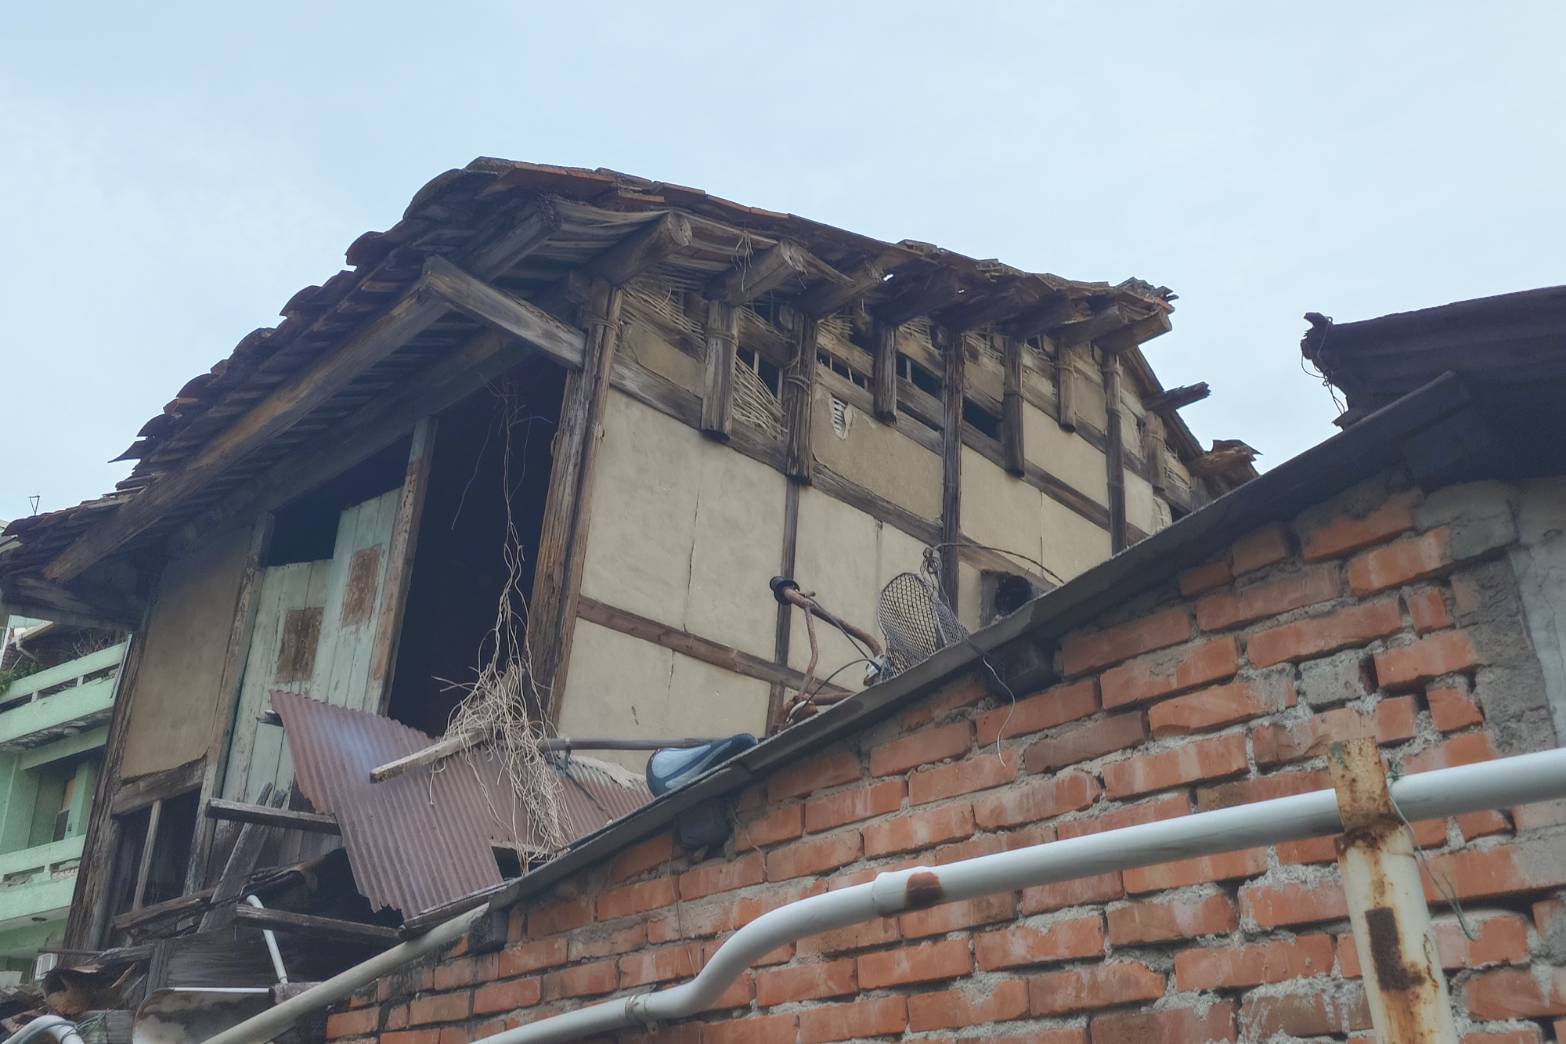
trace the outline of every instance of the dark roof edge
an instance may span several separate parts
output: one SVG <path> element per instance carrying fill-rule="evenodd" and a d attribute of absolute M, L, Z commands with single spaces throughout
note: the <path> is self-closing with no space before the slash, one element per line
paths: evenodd
<path fill-rule="evenodd" d="M 408 932 L 424 931 L 439 921 L 485 902 L 498 910 L 545 890 L 587 866 L 669 825 L 683 812 L 700 803 L 731 792 L 796 762 L 807 752 L 874 724 L 909 702 L 1019 641 L 1054 640 L 1110 609 L 1160 585 L 1189 565 L 1207 557 L 1239 536 L 1269 522 L 1291 517 L 1311 505 L 1400 460 L 1405 441 L 1472 404 L 1472 397 L 1458 376 L 1445 374 L 1363 420 L 1196 511 L 1189 516 L 1029 603 L 1022 609 L 884 683 L 872 687 L 742 753 L 691 784 L 662 797 L 580 841 L 562 855 L 495 890 L 422 915 L 407 924 Z"/>

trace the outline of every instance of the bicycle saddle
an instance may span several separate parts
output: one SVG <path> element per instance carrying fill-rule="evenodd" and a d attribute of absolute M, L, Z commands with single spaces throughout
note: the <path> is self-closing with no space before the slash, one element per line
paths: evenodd
<path fill-rule="evenodd" d="M 740 734 L 694 747 L 661 749 L 654 752 L 649 759 L 646 768 L 646 781 L 652 796 L 657 797 L 699 776 L 709 769 L 737 754 L 756 745 L 757 741 L 751 734 Z"/>

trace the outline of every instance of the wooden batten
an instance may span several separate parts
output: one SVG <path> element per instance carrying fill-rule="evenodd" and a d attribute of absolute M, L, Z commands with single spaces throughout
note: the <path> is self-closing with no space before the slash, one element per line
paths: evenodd
<path fill-rule="evenodd" d="M 1144 405 L 1148 411 L 1174 411 L 1204 400 L 1209 396 L 1211 391 L 1207 382 L 1199 382 L 1194 384 L 1169 389 L 1157 396 L 1145 401 Z"/>
<path fill-rule="evenodd" d="M 894 326 L 953 304 L 961 296 L 963 288 L 955 273 L 945 268 L 940 268 L 917 280 L 905 291 L 900 292 L 892 299 L 873 310 L 874 318 Z M 903 277 L 899 275 L 896 281 L 900 283 Z"/>
<path fill-rule="evenodd" d="M 880 286 L 885 277 L 885 270 L 879 263 L 870 263 L 848 274 L 846 282 L 827 280 L 814 285 L 798 296 L 795 303 L 802 312 L 814 318 L 824 318 L 842 309 L 872 290 Z"/>
<path fill-rule="evenodd" d="M 529 607 L 527 637 L 534 682 L 548 722 L 558 722 L 559 694 L 563 693 L 579 594 L 591 508 L 594 465 L 605 404 L 615 368 L 624 291 L 599 278 L 592 283 L 582 319 L 587 331 L 583 368 L 567 377 L 535 565 L 535 579 Z"/>
<path fill-rule="evenodd" d="M 1068 347 L 1095 342 L 1098 337 L 1120 328 L 1130 320 L 1119 304 L 1110 304 L 1092 313 L 1090 317 L 1056 327 L 1049 332 L 1058 347 Z"/>
<path fill-rule="evenodd" d="M 538 306 L 500 290 L 438 256 L 426 260 L 424 279 L 430 293 L 450 308 L 486 323 L 527 343 L 565 366 L 574 368 L 582 365 L 585 335 L 582 331 L 561 322 Z"/>
<path fill-rule="evenodd" d="M 1111 353 L 1117 353 L 1129 350 L 1166 333 L 1173 328 L 1167 311 L 1159 310 L 1148 316 L 1133 320 L 1117 329 L 1101 334 L 1094 335 L 1094 343 L 1100 350 Z"/>
<path fill-rule="evenodd" d="M 1078 384 L 1081 378 L 1077 371 L 1070 350 L 1056 345 L 1054 373 L 1056 388 L 1056 417 L 1059 428 L 1070 433 L 1077 429 L 1079 416 L 1080 391 Z"/>
<path fill-rule="evenodd" d="M 693 240 L 691 224 L 683 214 L 671 212 L 628 236 L 589 263 L 586 267 L 593 274 L 614 285 L 624 285 L 640 274 L 649 270 L 669 256 L 688 248 Z"/>
<path fill-rule="evenodd" d="M 242 904 L 235 908 L 234 920 L 241 925 L 303 935 L 331 941 L 383 947 L 390 947 L 401 940 L 396 929 L 364 923 L 297 913 L 278 909 L 258 908 Z"/>
<path fill-rule="evenodd" d="M 492 277 L 503 273 L 548 241 L 561 226 L 562 218 L 557 202 L 553 197 L 541 197 L 520 215 L 515 223 L 469 253 L 464 260 L 464 268 L 485 277 Z"/>
<path fill-rule="evenodd" d="M 1166 427 L 1162 417 L 1152 412 L 1147 412 L 1143 419 L 1143 438 L 1142 452 L 1149 482 L 1155 493 L 1162 495 L 1166 493 L 1168 484 Z"/>
<path fill-rule="evenodd" d="M 432 415 L 420 419 L 414 426 L 398 510 L 390 540 L 381 610 L 377 621 L 369 674 L 370 685 L 379 687 L 377 703 L 380 713 L 385 714 L 389 706 L 397 653 L 412 575 L 424 504 L 428 490 L 437 430 L 437 418 Z"/>
<path fill-rule="evenodd" d="M 942 593 L 955 614 L 958 610 L 958 560 L 957 546 L 961 537 L 961 468 L 963 437 L 963 408 L 965 381 L 965 355 L 962 336 L 935 326 L 931 335 L 938 337 L 944 363 L 942 413 L 942 461 L 943 465 L 940 570 Z"/>
<path fill-rule="evenodd" d="M 708 435 L 725 440 L 730 437 L 732 429 L 733 389 L 735 358 L 738 335 L 736 306 L 709 298 L 706 310 L 704 375 L 701 430 Z"/>
<path fill-rule="evenodd" d="M 755 255 L 738 259 L 736 265 L 709 282 L 706 291 L 708 297 L 733 305 L 744 304 L 786 284 L 789 280 L 802 281 L 810 271 L 805 248 L 786 240 Z"/>
<path fill-rule="evenodd" d="M 1104 353 L 1100 363 L 1107 410 L 1105 459 L 1109 506 L 1109 527 L 1112 553 L 1120 553 L 1127 545 L 1127 528 L 1125 494 L 1123 432 L 1121 420 L 1121 373 L 1118 357 L 1112 353 Z"/>
<path fill-rule="evenodd" d="M 886 422 L 895 422 L 897 418 L 898 399 L 897 378 L 897 325 L 877 321 L 874 326 L 875 350 L 873 361 L 873 412 L 876 417 Z"/>
<path fill-rule="evenodd" d="M 796 354 L 784 375 L 783 408 L 786 433 L 785 474 L 807 484 L 812 480 L 814 461 L 812 443 L 812 422 L 811 413 L 817 365 L 816 354 L 817 321 L 798 312 L 793 312 L 793 324 L 797 342 Z"/>
<path fill-rule="evenodd" d="M 1003 325 L 1004 331 L 1011 336 L 1025 340 L 1032 337 L 1044 335 L 1053 329 L 1072 322 L 1087 318 L 1088 313 L 1083 303 L 1073 299 L 1064 292 L 1057 292 L 1006 321 Z"/>
<path fill-rule="evenodd" d="M 1006 470 L 1014 475 L 1023 476 L 1027 471 L 1024 438 L 1022 376 L 1023 364 L 1023 342 L 1015 337 L 1003 337 L 1002 348 L 1004 373 L 1001 421 L 1001 440 Z"/>
<path fill-rule="evenodd" d="M 1047 291 L 1043 284 L 1031 278 L 1020 278 L 994 292 L 970 302 L 965 302 L 943 311 L 938 317 L 941 325 L 954 332 L 970 330 L 994 322 L 998 322 L 1022 312 L 1037 304 Z"/>
<path fill-rule="evenodd" d="M 784 522 L 779 561 L 779 576 L 791 578 L 795 575 L 797 557 L 797 541 L 801 487 L 799 483 L 788 482 L 785 489 Z M 775 626 L 774 663 L 787 670 L 790 657 L 792 606 L 779 602 L 777 609 Z M 781 717 L 787 686 L 782 680 L 775 680 L 770 686 L 767 719 L 768 724 L 778 721 Z"/>
<path fill-rule="evenodd" d="M 333 816 L 214 798 L 207 803 L 205 813 L 208 818 L 323 834 L 336 835 L 341 832 L 336 820 Z"/>

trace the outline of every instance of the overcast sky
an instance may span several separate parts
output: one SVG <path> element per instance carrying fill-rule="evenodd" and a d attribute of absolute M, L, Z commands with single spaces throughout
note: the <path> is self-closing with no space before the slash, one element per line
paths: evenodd
<path fill-rule="evenodd" d="M 1558 2 L 1377 4 L 945 3 L 710 4 L 667 4 L 291 3 L 0 4 L 0 377 L 6 433 L 0 449 L 0 518 L 61 507 L 110 489 L 129 465 L 105 465 L 189 378 L 211 366 L 254 326 L 270 325 L 293 291 L 333 275 L 357 234 L 390 226 L 422 183 L 479 155 L 618 169 L 895 240 L 906 237 L 1077 279 L 1145 278 L 1179 292 L 1174 331 L 1147 347 L 1166 385 L 1209 380 L 1214 396 L 1184 413 L 1200 438 L 1244 437 L 1274 465 L 1332 433 L 1329 394 L 1300 369 L 1297 344 L 1307 309 L 1346 320 L 1566 281 L 1565 7 Z"/>

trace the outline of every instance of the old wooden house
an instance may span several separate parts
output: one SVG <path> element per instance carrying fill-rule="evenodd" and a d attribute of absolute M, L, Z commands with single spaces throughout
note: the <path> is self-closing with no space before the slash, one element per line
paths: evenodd
<path fill-rule="evenodd" d="M 440 176 L 417 193 L 401 222 L 352 243 L 344 270 L 286 302 L 281 324 L 246 335 L 224 359 L 180 388 L 123 453 L 133 474 L 103 499 L 13 523 L 0 565 L 0 596 L 14 612 L 133 629 L 66 942 L 76 952 L 136 943 L 204 912 L 237 846 L 240 819 L 310 831 L 312 810 L 299 801 L 266 814 L 266 796 L 292 787 L 295 756 L 271 697 L 289 692 L 440 735 L 510 595 L 524 598 L 529 701 L 551 733 L 653 737 L 757 732 L 804 677 L 807 641 L 767 588 L 772 575 L 794 576 L 845 618 L 873 626 L 878 592 L 893 575 L 928 569 L 970 629 L 1077 575 L 1255 475 L 1243 442 L 1200 448 L 1176 411 L 1207 394 L 1206 385 L 1164 389 L 1140 346 L 1170 329 L 1171 292 L 1135 279 L 1113 285 L 1027 272 L 912 241 L 891 243 L 629 175 L 483 159 Z M 851 644 L 823 634 L 820 677 L 855 657 Z M 321 852 L 273 840 L 274 863 Z M 833 684 L 857 687 L 852 669 Z"/>

